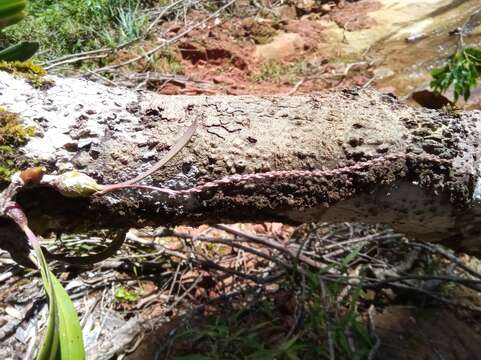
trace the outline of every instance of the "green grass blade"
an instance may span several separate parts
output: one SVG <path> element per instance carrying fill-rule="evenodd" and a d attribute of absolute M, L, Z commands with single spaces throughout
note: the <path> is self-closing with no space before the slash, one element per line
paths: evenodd
<path fill-rule="evenodd" d="M 59 345 L 60 341 L 58 332 L 55 331 L 56 326 L 54 325 L 58 322 L 56 312 L 51 310 L 55 308 L 52 301 L 49 300 L 49 314 L 45 336 L 38 355 L 36 360 L 55 360 L 59 351 Z"/>
<path fill-rule="evenodd" d="M 38 241 L 32 241 L 32 234 L 27 234 L 27 235 L 34 250 L 39 264 L 42 280 L 49 303 L 49 313 L 46 332 L 44 336 L 45 336 L 38 355 L 37 360 L 53 360 L 56 358 L 59 348 L 59 334 L 56 330 L 56 324 L 58 323 L 58 319 L 55 298 L 53 291 L 52 282 L 49 270 Z"/>
<path fill-rule="evenodd" d="M 82 332 L 77 314 L 73 304 L 70 299 L 67 293 L 58 280 L 51 272 L 50 274 L 54 292 L 54 296 L 56 300 L 59 320 L 59 333 L 60 341 L 61 359 L 76 360 L 82 360 L 85 358 Z"/>
<path fill-rule="evenodd" d="M 49 300 L 49 315 L 46 333 L 37 360 L 53 360 L 57 359 L 66 360 L 83 360 L 85 357 L 82 333 L 76 310 L 67 293 L 59 281 L 49 269 L 36 236 L 31 231 L 28 227 L 22 227 L 27 235 L 34 250 L 37 258 L 42 278 L 43 284 Z"/>

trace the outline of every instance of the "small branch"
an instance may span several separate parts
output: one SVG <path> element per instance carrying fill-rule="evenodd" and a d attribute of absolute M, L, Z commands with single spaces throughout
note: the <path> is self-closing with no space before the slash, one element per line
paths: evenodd
<path fill-rule="evenodd" d="M 460 259 L 441 248 L 439 245 L 431 244 L 414 243 L 415 246 L 433 252 L 435 252 L 452 262 L 465 271 L 469 274 L 476 278 L 481 280 L 481 274 L 472 269 L 464 264 Z"/>
<path fill-rule="evenodd" d="M 301 254 L 298 254 L 295 250 L 291 249 L 272 239 L 258 237 L 241 231 L 230 227 L 225 225 L 220 224 L 215 226 L 219 229 L 238 236 L 244 237 L 250 240 L 255 243 L 261 244 L 268 247 L 273 248 L 282 252 L 293 258 L 305 263 L 308 265 L 317 269 L 322 269 L 326 267 L 323 265 Z"/>
<path fill-rule="evenodd" d="M 60 61 L 44 67 L 46 69 L 44 70 L 49 70 L 55 67 L 57 67 L 63 65 L 74 63 L 79 61 L 86 60 L 99 59 L 107 57 L 109 55 L 106 53 L 101 53 L 99 54 L 93 54 L 75 57 L 74 57 Z"/>
<path fill-rule="evenodd" d="M 284 95 L 289 96 L 290 96 L 295 94 L 303 83 L 306 81 L 306 78 L 303 78 L 295 84 L 293 88 Z"/>

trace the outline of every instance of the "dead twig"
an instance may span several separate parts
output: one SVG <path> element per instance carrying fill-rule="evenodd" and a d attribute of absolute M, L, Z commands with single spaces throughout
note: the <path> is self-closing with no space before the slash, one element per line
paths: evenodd
<path fill-rule="evenodd" d="M 368 355 L 368 360 L 374 360 L 377 353 L 381 345 L 381 340 L 379 336 L 376 332 L 375 322 L 374 317 L 375 309 L 374 305 L 371 305 L 368 310 L 367 312 L 368 316 L 368 323 L 370 332 L 372 337 L 374 337 L 375 341 L 374 345 L 371 349 Z"/>
<path fill-rule="evenodd" d="M 172 311 L 186 296 L 190 294 L 191 291 L 195 288 L 202 278 L 202 275 L 199 275 L 191 285 L 185 290 L 183 294 L 176 299 L 173 304 L 170 305 L 165 311 L 165 313 L 168 313 Z"/>
<path fill-rule="evenodd" d="M 98 54 L 92 54 L 81 56 L 74 57 L 60 61 L 57 62 L 47 66 L 45 66 L 45 70 L 49 70 L 55 67 L 56 67 L 77 62 L 84 60 L 102 59 L 108 56 L 108 53 L 100 53 Z"/>
<path fill-rule="evenodd" d="M 270 238 L 263 238 L 250 234 L 244 232 L 221 224 L 214 226 L 221 230 L 225 231 L 234 235 L 244 237 L 250 240 L 255 243 L 261 244 L 268 247 L 273 248 L 282 252 L 290 257 L 305 263 L 308 265 L 317 269 L 327 268 L 316 261 L 315 261 L 307 257 L 302 254 L 298 254 L 295 250 L 291 249 L 284 245 Z"/>
<path fill-rule="evenodd" d="M 221 244 L 245 251 L 252 254 L 282 266 L 283 267 L 292 269 L 291 265 L 277 258 L 264 253 L 251 247 L 249 247 L 239 244 L 234 240 L 218 238 L 214 238 L 203 236 L 194 236 L 187 234 L 174 232 L 173 235 L 182 238 L 186 238 L 199 241 Z"/>
<path fill-rule="evenodd" d="M 427 250 L 431 252 L 434 252 L 442 256 L 456 265 L 462 269 L 467 273 L 476 278 L 481 280 L 481 275 L 480 273 L 465 265 L 459 258 L 454 255 L 443 249 L 438 245 L 433 244 L 413 243 L 414 246 Z"/>
<path fill-rule="evenodd" d="M 303 78 L 295 84 L 293 88 L 284 95 L 289 96 L 290 96 L 296 93 L 300 87 L 306 80 L 306 78 Z"/>

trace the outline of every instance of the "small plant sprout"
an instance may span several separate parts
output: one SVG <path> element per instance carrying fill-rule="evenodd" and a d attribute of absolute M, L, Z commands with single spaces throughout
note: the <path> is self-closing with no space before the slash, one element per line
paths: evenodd
<path fill-rule="evenodd" d="M 124 287 L 118 287 L 115 291 L 114 297 L 117 302 L 135 302 L 139 299 L 139 295 L 134 291 L 130 291 Z"/>
<path fill-rule="evenodd" d="M 466 102 L 471 94 L 471 88 L 475 87 L 477 83 L 477 79 L 481 76 L 481 50 L 471 47 L 467 47 L 458 51 L 450 57 L 447 64 L 441 68 L 437 68 L 432 71 L 432 75 L 433 79 L 431 83 L 431 88 L 438 93 L 445 93 L 453 85 L 454 99 L 455 102 L 462 96 Z"/>
<path fill-rule="evenodd" d="M 477 86 L 477 78 L 481 77 L 481 51 L 479 48 L 466 46 L 464 40 L 465 30 L 472 25 L 472 20 L 477 21 L 475 14 L 461 27 L 450 34 L 458 36 L 458 42 L 456 51 L 449 57 L 447 62 L 443 67 L 433 69 L 431 73 L 432 77 L 431 88 L 439 94 L 444 94 L 451 86 L 453 89 L 454 103 L 462 96 L 466 102 L 471 94 L 471 89 Z"/>

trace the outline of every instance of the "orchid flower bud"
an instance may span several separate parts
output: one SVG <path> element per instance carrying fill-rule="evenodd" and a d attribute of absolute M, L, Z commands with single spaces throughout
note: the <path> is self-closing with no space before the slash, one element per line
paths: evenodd
<path fill-rule="evenodd" d="M 46 170 L 44 167 L 32 167 L 21 171 L 19 175 L 25 185 L 36 185 L 40 183 Z"/>
<path fill-rule="evenodd" d="M 97 192 L 103 190 L 104 186 L 100 185 L 92 178 L 87 175 L 74 170 L 73 170 L 56 177 L 52 185 L 63 195 L 67 197 L 88 197 Z"/>

